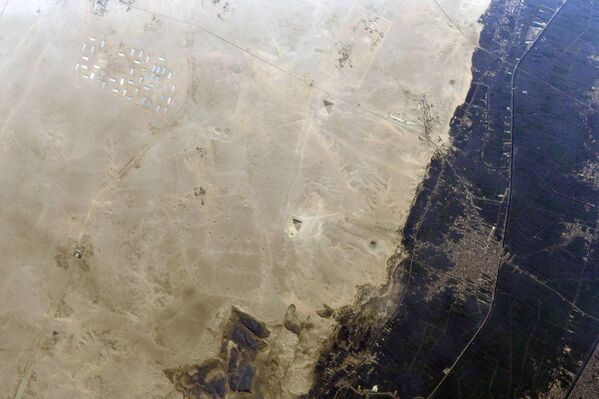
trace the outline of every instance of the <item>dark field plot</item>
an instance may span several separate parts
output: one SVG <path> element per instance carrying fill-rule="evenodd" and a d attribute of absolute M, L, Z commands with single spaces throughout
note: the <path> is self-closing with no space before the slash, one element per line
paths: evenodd
<path fill-rule="evenodd" d="M 583 398 L 599 397 L 599 388 L 587 383 L 589 378 L 578 378 L 586 366 L 599 369 L 592 354 L 599 331 L 599 247 L 597 233 L 599 190 L 596 176 L 599 160 L 599 118 L 597 96 L 599 88 L 599 2 L 586 0 L 550 1 L 513 1 L 495 0 L 485 16 L 479 49 L 473 55 L 473 83 L 465 103 L 457 109 L 450 129 L 454 147 L 433 159 L 404 229 L 404 244 L 410 256 L 398 266 L 395 276 L 404 289 L 397 299 L 395 316 L 383 323 L 368 325 L 360 315 L 368 311 L 368 304 L 343 320 L 329 351 L 324 353 L 317 370 L 319 378 L 313 389 L 313 397 L 332 398 L 342 386 L 370 387 L 402 397 L 473 398 L 568 397 L 579 380 L 585 381 Z"/>

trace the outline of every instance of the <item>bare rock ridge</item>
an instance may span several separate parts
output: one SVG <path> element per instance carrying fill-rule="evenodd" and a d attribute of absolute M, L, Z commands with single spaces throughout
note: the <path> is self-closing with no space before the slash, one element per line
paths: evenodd
<path fill-rule="evenodd" d="M 291 304 L 288 308 L 285 317 L 284 324 L 287 329 L 297 335 L 299 335 L 302 326 L 296 313 L 296 309 L 295 305 Z"/>

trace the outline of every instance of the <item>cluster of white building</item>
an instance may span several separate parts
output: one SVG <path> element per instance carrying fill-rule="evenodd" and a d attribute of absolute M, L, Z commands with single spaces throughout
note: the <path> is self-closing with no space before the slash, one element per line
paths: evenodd
<path fill-rule="evenodd" d="M 128 48 L 124 52 L 121 48 L 111 52 L 111 46 L 103 39 L 99 40 L 91 35 L 82 45 L 80 61 L 75 65 L 75 72 L 83 78 L 97 82 L 101 88 L 110 90 L 113 94 L 135 103 L 142 107 L 159 113 L 166 114 L 171 106 L 176 92 L 176 86 L 173 80 L 173 73 L 167 66 L 166 57 L 149 54 L 143 49 Z"/>

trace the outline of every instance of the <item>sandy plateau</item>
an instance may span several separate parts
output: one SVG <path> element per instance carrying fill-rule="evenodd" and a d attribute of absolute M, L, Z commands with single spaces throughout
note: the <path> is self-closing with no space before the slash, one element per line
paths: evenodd
<path fill-rule="evenodd" d="M 231 343 L 222 338 L 236 308 L 264 322 L 269 334 L 252 362 L 257 372 L 249 394 L 228 393 L 228 397 L 296 398 L 308 391 L 318 353 L 335 325 L 334 313 L 386 283 L 389 257 L 400 250 L 401 228 L 432 153 L 447 143 L 448 124 L 456 106 L 464 101 L 470 82 L 470 61 L 481 27 L 477 22 L 489 0 L 350 0 L 321 1 L 151 0 L 94 2 L 81 0 L 4 0 L 0 6 L 0 252 L 0 399 L 170 398 L 192 397 L 171 380 L 182 370 L 221 357 Z"/>

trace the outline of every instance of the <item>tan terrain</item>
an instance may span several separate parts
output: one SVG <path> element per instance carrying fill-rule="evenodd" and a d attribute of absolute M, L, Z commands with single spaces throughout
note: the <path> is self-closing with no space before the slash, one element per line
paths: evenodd
<path fill-rule="evenodd" d="M 433 151 L 447 144 L 448 124 L 456 106 L 463 102 L 470 83 L 470 61 L 481 27 L 477 22 L 489 0 L 340 0 L 328 1 L 146 0 L 95 2 L 80 0 L 3 0 L 0 6 L 0 254 L 0 399 L 184 398 L 180 372 L 213 358 L 222 360 L 231 340 L 222 339 L 235 307 L 264 322 L 270 334 L 262 340 L 256 364 L 258 376 L 249 397 L 294 398 L 309 391 L 315 361 L 335 322 L 331 314 L 385 283 L 390 255 L 401 256 L 401 228 Z"/>

